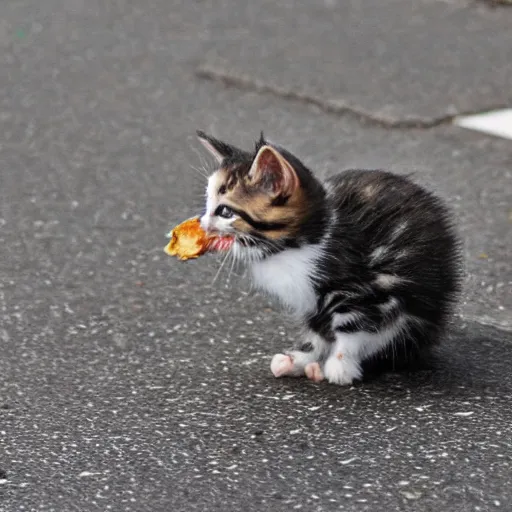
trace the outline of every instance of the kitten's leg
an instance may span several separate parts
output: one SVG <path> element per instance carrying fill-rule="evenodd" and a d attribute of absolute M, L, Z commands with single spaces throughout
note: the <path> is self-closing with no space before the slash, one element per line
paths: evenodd
<path fill-rule="evenodd" d="M 305 367 L 305 374 L 308 379 L 316 382 L 320 382 L 324 379 L 324 375 L 319 362 L 309 362 Z"/>
<path fill-rule="evenodd" d="M 322 380 L 323 376 L 318 362 L 323 358 L 328 348 L 328 346 L 324 339 L 313 333 L 309 333 L 306 337 L 304 342 L 290 350 L 282 354 L 277 354 L 272 358 L 271 365 L 271 371 L 275 377 L 292 376 L 296 377 L 305 375 L 312 380 L 318 381 Z"/>
<path fill-rule="evenodd" d="M 362 361 L 378 353 L 390 344 L 395 343 L 404 332 L 406 325 L 406 321 L 404 316 L 400 316 L 398 319 L 387 327 L 377 332 L 370 332 L 360 331 L 351 333 L 335 331 L 335 341 L 323 368 L 324 375 L 329 382 L 342 385 L 346 385 L 350 384 L 355 380 L 359 380 L 363 377 L 361 365 Z"/>

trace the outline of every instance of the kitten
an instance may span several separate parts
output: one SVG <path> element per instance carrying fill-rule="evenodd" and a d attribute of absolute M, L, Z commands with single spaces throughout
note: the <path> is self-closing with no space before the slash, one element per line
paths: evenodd
<path fill-rule="evenodd" d="M 327 380 L 344 386 L 362 378 L 366 362 L 394 363 L 404 356 L 411 358 L 439 341 L 460 288 L 461 274 L 460 248 L 447 209 L 439 199 L 405 177 L 378 170 L 346 170 L 322 183 L 294 156 L 282 148 L 265 140 L 262 133 L 254 152 L 243 151 L 198 131 L 199 138 L 218 163 L 218 168 L 208 180 L 206 209 L 200 221 L 205 230 L 234 235 L 234 241 L 230 249 L 235 258 L 247 264 L 257 287 L 276 297 L 299 317 L 304 327 L 304 337 L 292 348 L 273 357 L 270 368 L 275 377 L 305 375 L 313 381 Z"/>

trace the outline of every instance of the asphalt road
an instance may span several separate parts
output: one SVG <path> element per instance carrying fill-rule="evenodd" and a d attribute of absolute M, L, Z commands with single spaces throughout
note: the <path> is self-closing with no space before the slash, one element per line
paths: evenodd
<path fill-rule="evenodd" d="M 0 418 L 0 511 L 277 511 L 305 509 L 315 511 L 479 511 L 512 509 L 512 256 L 512 142 L 454 128 L 443 116 L 511 102 L 512 63 L 508 59 L 512 10 L 477 2 L 421 0 L 302 3 L 294 7 L 288 2 L 181 2 L 129 0 L 11 0 L 0 3 Z M 193 136 L 200 128 L 250 148 L 260 131 L 295 152 L 321 176 L 349 167 L 379 167 L 409 174 L 447 198 L 455 213 L 464 242 L 467 273 L 464 294 L 450 334 L 430 369 L 383 377 L 349 389 L 292 379 L 273 380 L 269 369 L 270 357 L 291 342 L 298 332 L 272 302 L 253 293 L 241 269 L 219 271 L 220 260 L 212 256 L 182 264 L 163 255 L 168 228 L 198 211 L 202 203 L 204 154 Z M 350 108 L 327 113 L 332 102 Z M 424 128 L 407 127 L 411 118 Z"/>

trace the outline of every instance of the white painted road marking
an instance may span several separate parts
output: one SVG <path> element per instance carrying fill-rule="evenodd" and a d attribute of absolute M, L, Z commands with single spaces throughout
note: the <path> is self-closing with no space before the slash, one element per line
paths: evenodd
<path fill-rule="evenodd" d="M 486 133 L 492 135 L 512 140 L 512 108 L 507 108 L 474 115 L 455 117 L 454 124 L 458 126 Z"/>

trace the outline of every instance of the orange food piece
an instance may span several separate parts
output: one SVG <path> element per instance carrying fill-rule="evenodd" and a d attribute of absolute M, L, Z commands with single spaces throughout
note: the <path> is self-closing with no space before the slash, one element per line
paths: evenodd
<path fill-rule="evenodd" d="M 208 248 L 209 237 L 200 225 L 200 221 L 198 217 L 194 217 L 185 221 L 174 228 L 170 234 L 171 240 L 164 249 L 165 253 L 171 256 L 176 256 L 182 260 L 186 260 L 198 257 L 206 252 Z"/>
<path fill-rule="evenodd" d="M 198 217 L 194 217 L 185 221 L 174 228 L 170 234 L 171 240 L 164 249 L 165 253 L 171 256 L 176 256 L 181 260 L 185 260 L 197 258 L 209 250 L 221 250 L 229 248 L 232 239 L 229 237 L 222 237 L 214 235 L 209 235 L 200 227 L 200 221 Z"/>

